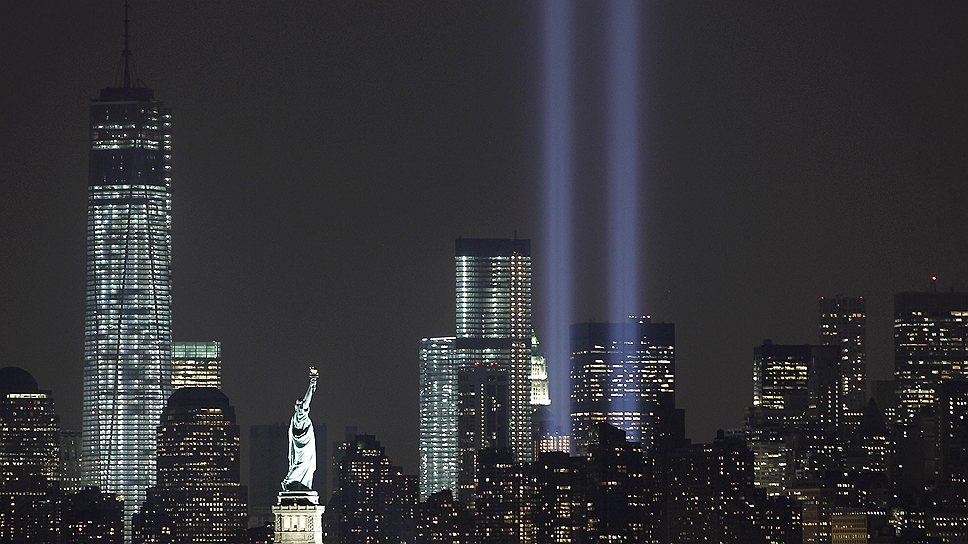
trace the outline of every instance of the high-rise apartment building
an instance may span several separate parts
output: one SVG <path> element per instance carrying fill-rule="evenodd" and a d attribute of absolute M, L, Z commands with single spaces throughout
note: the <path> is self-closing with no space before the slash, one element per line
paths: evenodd
<path fill-rule="evenodd" d="M 417 478 L 403 473 L 399 467 L 393 466 L 380 443 L 374 436 L 360 434 L 352 441 L 344 444 L 343 455 L 340 461 L 332 499 L 325 516 L 330 519 L 327 540 L 340 544 L 394 544 L 404 542 L 413 542 L 416 536 Z"/>
<path fill-rule="evenodd" d="M 171 175 L 172 147 L 170 110 L 147 88 L 131 81 L 128 63 L 130 52 L 125 39 L 123 79 L 119 86 L 104 88 L 91 104 L 87 231 L 87 255 L 82 428 L 82 457 L 85 481 L 124 498 L 126 523 L 145 497 L 145 490 L 155 484 L 155 432 L 171 390 L 171 292 L 172 218 Z"/>
<path fill-rule="evenodd" d="M 246 488 L 240 484 L 240 436 L 233 406 L 222 392 L 214 388 L 184 388 L 175 391 L 168 401 L 161 424 L 157 429 L 157 485 L 149 494 L 142 513 L 156 512 L 164 516 L 146 516 L 135 523 L 137 533 L 146 536 L 161 528 L 158 519 L 162 517 L 169 519 L 173 544 L 225 543 L 244 536 L 246 528 Z"/>
<path fill-rule="evenodd" d="M 933 291 L 923 292 L 896 293 L 894 299 L 895 377 L 898 396 L 897 423 L 904 425 L 913 425 L 921 414 L 932 409 L 937 399 L 940 382 L 949 379 L 968 380 L 968 293 L 945 293 Z"/>
<path fill-rule="evenodd" d="M 494 544 L 514 544 L 534 542 L 533 512 L 531 508 L 530 491 L 527 473 L 529 465 L 513 464 L 511 450 L 488 448 L 479 452 L 477 470 L 480 484 L 475 493 L 473 510 L 475 542 Z"/>
<path fill-rule="evenodd" d="M 531 461 L 533 451 L 531 389 L 531 338 L 532 330 L 530 241 L 514 239 L 470 239 L 458 238 L 455 249 L 456 300 L 456 336 L 453 346 L 459 369 L 476 363 L 497 364 L 507 368 L 509 385 L 508 422 L 510 449 L 517 464 Z"/>
<path fill-rule="evenodd" d="M 171 381 L 173 390 L 188 387 L 204 387 L 221 388 L 221 367 L 222 363 L 221 342 L 216 341 L 208 342 L 187 342 L 175 341 L 172 346 L 172 358 Z"/>
<path fill-rule="evenodd" d="M 585 323 L 573 325 L 571 329 L 571 396 L 572 448 L 581 453 L 591 440 L 591 431 L 600 423 L 607 423 L 625 432 L 629 441 L 641 442 L 646 449 L 652 447 L 671 421 L 675 407 L 675 329 L 672 323 L 653 323 L 647 318 L 617 323 Z"/>
<path fill-rule="evenodd" d="M 844 415 L 843 422 L 850 429 L 856 428 L 860 423 L 867 403 L 866 392 L 866 305 L 863 297 L 849 297 L 838 295 L 833 297 L 820 297 L 819 305 L 820 344 L 840 347 L 841 351 L 839 395 L 841 406 L 838 410 Z"/>
<path fill-rule="evenodd" d="M 53 400 L 49 391 L 40 390 L 36 381 L 27 371 L 16 367 L 0 368 L 0 542 L 56 542 L 56 518 L 53 503 L 60 463 L 59 454 L 59 420 L 54 411 Z"/>
<path fill-rule="evenodd" d="M 458 454 L 457 407 L 457 367 L 453 347 L 454 337 L 421 338 L 419 352 L 419 471 L 421 500 L 426 501 L 430 495 L 448 489 L 457 494 Z"/>

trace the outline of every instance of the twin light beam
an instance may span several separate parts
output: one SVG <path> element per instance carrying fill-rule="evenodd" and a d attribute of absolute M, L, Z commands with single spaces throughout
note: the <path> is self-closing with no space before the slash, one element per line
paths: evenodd
<path fill-rule="evenodd" d="M 572 0 L 546 0 L 543 6 L 544 103 L 543 112 L 543 131 L 544 245 L 548 252 L 544 273 L 544 311 L 546 356 L 553 368 L 549 385 L 552 402 L 551 430 L 570 435 L 569 412 L 569 326 L 574 322 L 572 293 L 574 288 L 573 265 L 573 203 L 574 183 L 573 102 L 574 58 L 573 41 L 574 5 Z M 607 7 L 607 153 L 606 164 L 608 213 L 608 318 L 618 322 L 640 310 L 638 191 L 639 176 L 638 99 L 638 14 L 636 0 L 609 0 Z"/>

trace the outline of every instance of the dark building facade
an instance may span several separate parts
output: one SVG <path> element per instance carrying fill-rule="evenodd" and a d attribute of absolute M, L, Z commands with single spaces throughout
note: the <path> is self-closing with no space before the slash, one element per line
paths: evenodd
<path fill-rule="evenodd" d="M 459 499 L 466 510 L 473 510 L 475 487 L 478 480 L 477 473 L 477 455 L 486 448 L 509 450 L 510 434 L 508 415 L 510 407 L 510 373 L 505 364 L 495 363 L 475 363 L 461 369 L 458 373 L 458 420 L 457 424 L 459 461 L 458 483 L 459 487 Z"/>
<path fill-rule="evenodd" d="M 64 496 L 61 523 L 61 544 L 121 544 L 124 540 L 123 505 L 119 496 L 104 493 L 95 487 L 87 487 L 77 492 Z"/>
<path fill-rule="evenodd" d="M 288 461 L 284 452 L 288 452 L 288 424 L 271 424 L 250 426 L 248 446 L 249 450 L 249 474 L 248 501 L 251 524 L 270 522 L 274 519 L 271 509 L 276 502 L 283 478 L 288 472 Z M 320 475 L 324 474 L 326 465 L 322 462 L 323 469 L 316 472 Z M 325 440 L 317 439 L 317 444 L 326 444 Z M 318 446 L 317 451 L 326 449 Z M 319 427 L 314 422 L 314 429 Z"/>
<path fill-rule="evenodd" d="M 460 508 L 450 489 L 446 489 L 431 494 L 418 505 L 417 544 L 460 544 L 464 541 L 460 526 Z"/>

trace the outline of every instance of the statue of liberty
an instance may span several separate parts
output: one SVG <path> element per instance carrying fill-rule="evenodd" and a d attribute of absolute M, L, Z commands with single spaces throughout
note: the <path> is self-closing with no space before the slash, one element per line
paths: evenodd
<path fill-rule="evenodd" d="M 295 401 L 294 414 L 291 420 L 288 436 L 289 440 L 288 456 L 289 462 L 289 470 L 282 484 L 283 491 L 311 491 L 313 478 L 316 467 L 316 451 L 315 436 L 312 422 L 309 417 L 310 403 L 317 384 L 318 372 L 317 367 L 309 367 L 310 378 L 309 385 L 304 397 Z"/>

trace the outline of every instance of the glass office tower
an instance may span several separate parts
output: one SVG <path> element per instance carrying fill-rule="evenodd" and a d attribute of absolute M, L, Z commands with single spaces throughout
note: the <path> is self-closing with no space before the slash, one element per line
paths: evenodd
<path fill-rule="evenodd" d="M 125 522 L 129 535 L 131 515 L 145 498 L 145 490 L 155 484 L 155 432 L 171 390 L 171 245 L 171 114 L 164 104 L 154 98 L 152 89 L 132 85 L 125 66 L 123 85 L 103 89 L 91 105 L 87 234 L 87 262 L 82 425 L 82 458 L 85 481 L 124 498 Z"/>
<path fill-rule="evenodd" d="M 447 489 L 457 493 L 458 442 L 457 419 L 457 368 L 453 352 L 454 337 L 422 338 L 420 342 L 419 371 L 419 452 L 420 474 L 419 489 L 421 501 L 425 501 L 431 494 Z"/>
<path fill-rule="evenodd" d="M 456 240 L 455 261 L 456 289 L 456 337 L 454 346 L 459 368 L 481 363 L 501 365 L 507 369 L 509 377 L 509 408 L 508 412 L 509 444 L 516 463 L 530 462 L 532 458 L 531 349 L 532 320 L 531 313 L 531 260 L 529 240 L 507 239 L 460 239 Z"/>
<path fill-rule="evenodd" d="M 935 408 L 941 384 L 946 380 L 968 380 L 968 293 L 940 292 L 920 292 L 896 293 L 894 299 L 895 378 L 899 404 L 897 414 L 897 423 L 904 425 L 913 425 L 922 414 Z"/>
<path fill-rule="evenodd" d="M 221 342 L 216 341 L 208 342 L 187 342 L 175 341 L 172 348 L 172 389 L 176 390 L 188 387 L 208 387 L 221 389 Z"/>
<path fill-rule="evenodd" d="M 580 454 L 594 441 L 593 430 L 601 423 L 607 423 L 624 431 L 630 441 L 642 443 L 644 448 L 651 448 L 656 444 L 657 438 L 670 430 L 675 406 L 675 328 L 673 323 L 652 323 L 647 317 L 616 323 L 597 322 L 576 324 L 571 326 L 571 406 L 572 446 Z"/>

